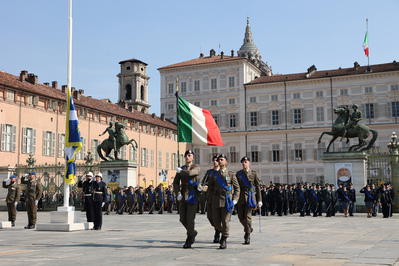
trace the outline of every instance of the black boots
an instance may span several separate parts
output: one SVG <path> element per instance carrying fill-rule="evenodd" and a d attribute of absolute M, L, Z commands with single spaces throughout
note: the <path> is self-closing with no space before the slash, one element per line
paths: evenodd
<path fill-rule="evenodd" d="M 35 225 L 29 224 L 23 228 L 27 229 L 35 229 Z"/>
<path fill-rule="evenodd" d="M 245 241 L 244 244 L 250 244 L 250 233 L 245 233 L 244 238 Z"/>
<path fill-rule="evenodd" d="M 185 243 L 183 246 L 183 248 L 188 249 L 186 248 L 191 248 L 191 246 L 195 241 L 195 237 L 189 236 L 188 235 Z"/>
<path fill-rule="evenodd" d="M 215 233 L 213 243 L 220 243 L 220 232 L 216 230 L 215 229 Z"/>
<path fill-rule="evenodd" d="M 223 236 L 222 235 L 220 242 L 220 247 L 218 248 L 222 249 L 226 249 L 227 245 L 227 241 L 226 243 L 227 238 Z"/>
<path fill-rule="evenodd" d="M 11 221 L 11 226 L 14 227 L 15 227 L 15 221 Z"/>

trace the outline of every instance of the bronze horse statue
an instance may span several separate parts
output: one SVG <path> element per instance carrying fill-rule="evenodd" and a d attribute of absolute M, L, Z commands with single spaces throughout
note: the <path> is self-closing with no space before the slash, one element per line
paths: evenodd
<path fill-rule="evenodd" d="M 370 128 L 363 124 L 358 124 L 353 127 L 349 127 L 347 130 L 346 137 L 349 141 L 350 138 L 358 138 L 359 142 L 357 145 L 354 145 L 349 148 L 349 151 L 364 150 L 369 150 L 375 142 L 378 136 L 378 132 Z M 332 127 L 332 131 L 330 132 L 324 131 L 319 138 L 318 143 L 320 143 L 323 136 L 325 134 L 333 136 L 326 150 L 328 152 L 331 145 L 336 139 L 342 136 L 345 125 L 348 123 L 350 116 L 348 107 L 343 106 L 338 108 L 334 109 L 334 113 L 338 115 L 338 117 L 335 121 Z M 368 145 L 367 144 L 366 139 L 370 134 L 371 132 L 373 136 Z"/>
<path fill-rule="evenodd" d="M 114 148 L 114 143 L 111 142 L 110 139 L 105 139 L 101 144 L 97 146 L 97 152 L 100 158 L 104 160 L 104 161 L 115 160 L 121 160 L 118 158 L 118 154 L 122 146 L 131 144 L 134 150 L 136 150 L 138 146 L 136 141 L 133 139 L 130 140 L 123 129 L 124 125 L 118 122 L 115 123 L 116 151 L 114 151 L 115 158 L 110 157 L 109 155 Z M 105 158 L 102 152 L 103 150 L 105 153 Z"/>

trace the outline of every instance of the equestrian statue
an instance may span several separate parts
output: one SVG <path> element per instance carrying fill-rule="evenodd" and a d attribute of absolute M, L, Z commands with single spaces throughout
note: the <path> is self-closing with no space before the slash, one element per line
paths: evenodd
<path fill-rule="evenodd" d="M 338 117 L 333 124 L 331 132 L 325 131 L 322 133 L 317 142 L 320 143 L 323 136 L 325 134 L 333 136 L 326 150 L 328 152 L 331 145 L 337 138 L 341 137 L 341 142 L 345 138 L 347 139 L 346 143 L 348 143 L 350 138 L 358 138 L 359 143 L 350 147 L 349 151 L 365 150 L 369 150 L 375 142 L 378 136 L 378 132 L 370 128 L 363 124 L 358 123 L 362 118 L 362 113 L 358 109 L 358 107 L 355 103 L 352 107 L 354 111 L 351 115 L 348 107 L 344 106 L 334 109 L 334 113 L 338 115 Z M 372 138 L 367 146 L 366 139 L 372 132 Z"/>
<path fill-rule="evenodd" d="M 116 160 L 120 160 L 118 156 L 121 147 L 131 144 L 134 150 L 136 150 L 138 146 L 136 141 L 133 139 L 130 140 L 123 129 L 124 125 L 118 122 L 115 123 L 115 127 L 113 127 L 113 121 L 109 122 L 109 127 L 107 127 L 103 133 L 99 134 L 100 137 L 106 133 L 110 134 L 107 140 L 106 138 L 101 144 L 97 146 L 97 152 L 100 158 L 105 161 Z M 110 154 L 113 149 L 114 151 L 114 158 L 111 157 Z M 106 152 L 104 157 L 102 151 Z"/>

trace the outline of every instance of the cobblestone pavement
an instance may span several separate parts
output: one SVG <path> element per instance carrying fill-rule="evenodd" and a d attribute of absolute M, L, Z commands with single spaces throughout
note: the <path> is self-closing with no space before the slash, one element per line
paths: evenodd
<path fill-rule="evenodd" d="M 378 265 L 399 265 L 399 214 L 395 214 L 393 218 L 383 219 L 381 215 L 375 218 L 367 219 L 365 214 L 357 214 L 353 217 L 345 218 L 340 215 L 331 218 L 321 217 L 298 217 L 298 215 L 262 217 L 261 234 L 259 230 L 259 216 L 252 217 L 254 231 L 251 235 L 251 245 L 242 245 L 244 232 L 237 216 L 233 216 L 230 225 L 230 237 L 228 238 L 226 250 L 218 250 L 219 245 L 212 242 L 214 232 L 205 215 L 198 214 L 196 220 L 196 228 L 198 235 L 192 249 L 182 249 L 186 236 L 177 214 L 166 214 L 120 215 L 112 214 L 104 217 L 103 227 L 101 231 L 50 232 L 22 229 L 27 223 L 27 212 L 18 212 L 15 228 L 0 229 L 0 265 L 92 265 L 96 264 L 111 265 L 122 263 L 134 263 L 134 265 L 299 265 L 361 265 L 365 264 Z M 50 219 L 50 212 L 38 212 L 38 223 L 48 223 Z M 7 221 L 7 212 L 0 212 L 0 221 Z M 82 220 L 86 217 L 82 212 Z"/>

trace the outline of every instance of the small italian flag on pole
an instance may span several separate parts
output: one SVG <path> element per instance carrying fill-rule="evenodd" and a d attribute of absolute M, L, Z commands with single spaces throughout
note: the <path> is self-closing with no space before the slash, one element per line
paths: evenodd
<path fill-rule="evenodd" d="M 224 146 L 221 136 L 220 131 L 210 111 L 205 109 L 200 108 L 188 102 L 182 98 L 178 96 L 178 142 L 186 142 L 195 144 L 199 145 L 220 146 Z"/>
<path fill-rule="evenodd" d="M 366 33 L 363 45 L 363 49 L 365 53 L 366 56 L 369 57 L 369 52 L 368 37 L 368 33 L 366 30 Z"/>

